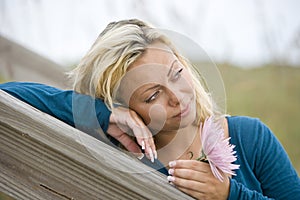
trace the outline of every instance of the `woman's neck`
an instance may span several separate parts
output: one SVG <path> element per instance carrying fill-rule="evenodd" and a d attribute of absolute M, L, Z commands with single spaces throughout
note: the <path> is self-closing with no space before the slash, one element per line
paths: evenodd
<path fill-rule="evenodd" d="M 177 159 L 191 159 L 192 154 L 194 159 L 200 156 L 201 146 L 199 128 L 193 125 L 189 126 L 176 131 L 160 132 L 155 136 L 155 141 L 158 152 L 158 157 L 161 162 L 166 166 L 169 161 Z"/>

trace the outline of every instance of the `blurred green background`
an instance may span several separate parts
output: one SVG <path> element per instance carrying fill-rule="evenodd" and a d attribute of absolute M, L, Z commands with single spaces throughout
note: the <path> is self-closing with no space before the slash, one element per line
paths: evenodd
<path fill-rule="evenodd" d="M 280 141 L 286 150 L 299 176 L 300 168 L 300 150 L 299 146 L 300 138 L 300 68 L 285 66 L 279 66 L 271 65 L 248 69 L 231 66 L 226 64 L 218 65 L 224 81 L 227 98 L 227 113 L 231 115 L 245 115 L 259 118 L 270 128 Z"/>

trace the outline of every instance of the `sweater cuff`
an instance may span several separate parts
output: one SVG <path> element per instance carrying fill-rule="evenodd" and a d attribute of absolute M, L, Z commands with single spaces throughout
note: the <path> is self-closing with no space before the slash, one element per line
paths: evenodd
<path fill-rule="evenodd" d="M 95 106 L 96 106 L 96 112 L 98 113 L 96 113 L 99 124 L 105 134 L 107 133 L 107 130 L 109 125 L 109 121 L 111 113 L 111 112 L 101 100 L 98 100 L 102 102 L 97 105 L 97 102 Z M 101 107 L 99 108 L 101 109 L 97 109 L 97 106 Z"/>

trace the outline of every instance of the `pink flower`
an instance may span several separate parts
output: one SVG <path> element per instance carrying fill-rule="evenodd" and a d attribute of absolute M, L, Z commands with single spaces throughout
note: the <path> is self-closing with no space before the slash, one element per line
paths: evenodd
<path fill-rule="evenodd" d="M 233 154 L 237 153 L 233 150 L 235 146 L 230 144 L 229 143 L 230 138 L 225 139 L 224 135 L 224 131 L 221 125 L 220 121 L 215 121 L 214 117 L 210 116 L 212 117 L 207 118 L 204 123 L 203 127 L 202 129 L 200 125 L 200 130 L 202 146 L 202 156 L 196 160 L 205 161 L 209 163 L 213 174 L 216 178 L 223 182 L 224 178 L 222 172 L 227 174 L 236 175 L 233 170 L 238 169 L 240 165 L 232 164 L 232 163 L 237 160 L 236 156 Z"/>

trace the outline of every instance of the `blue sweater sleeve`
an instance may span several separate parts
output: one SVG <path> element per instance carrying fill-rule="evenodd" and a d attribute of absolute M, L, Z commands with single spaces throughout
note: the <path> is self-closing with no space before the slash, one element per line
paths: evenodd
<path fill-rule="evenodd" d="M 62 90 L 49 86 L 42 84 L 37 83 L 21 82 L 7 82 L 9 83 L 0 84 L 0 89 L 42 111 L 72 126 L 89 133 L 93 135 L 93 130 L 97 129 L 101 127 L 104 132 L 106 132 L 108 128 L 109 123 L 109 119 L 111 112 L 107 108 L 103 101 L 99 99 L 94 99 L 87 95 L 82 95 L 70 90 Z"/>
<path fill-rule="evenodd" d="M 256 119 L 243 119 L 237 123 L 240 123 L 241 128 L 238 130 L 241 132 L 240 136 L 232 136 L 239 138 L 235 140 L 236 146 L 236 150 L 244 153 L 239 153 L 238 159 L 247 161 L 242 161 L 240 171 L 230 182 L 230 194 L 228 199 L 232 200 L 245 199 L 300 199 L 300 180 L 289 159 L 287 154 L 282 146 L 270 129 L 260 121 Z M 250 178 L 255 177 L 254 180 Z M 246 181 L 250 179 L 252 181 Z M 238 178 L 239 176 L 243 178 Z"/>
<path fill-rule="evenodd" d="M 242 199 L 257 200 L 267 200 L 272 199 L 265 196 L 263 194 L 256 191 L 255 190 L 251 190 L 242 184 L 233 179 L 230 179 L 230 194 L 228 198 L 228 200 L 238 200 Z"/>

